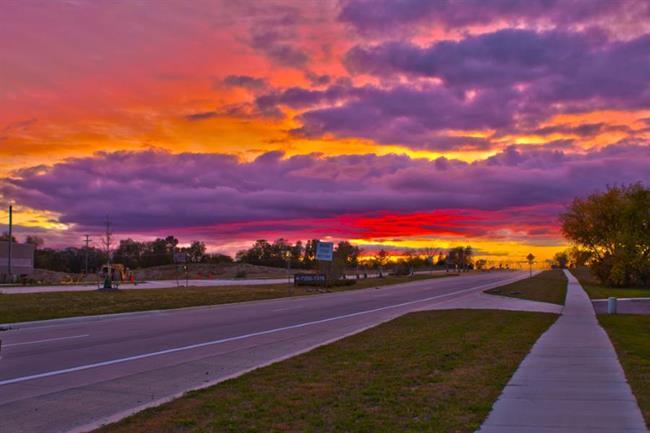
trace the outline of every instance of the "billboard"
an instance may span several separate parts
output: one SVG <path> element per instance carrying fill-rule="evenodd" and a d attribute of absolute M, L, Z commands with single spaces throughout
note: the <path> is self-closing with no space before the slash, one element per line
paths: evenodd
<path fill-rule="evenodd" d="M 333 261 L 333 242 L 324 242 L 320 241 L 317 243 L 316 254 L 316 259 L 320 261 Z"/>

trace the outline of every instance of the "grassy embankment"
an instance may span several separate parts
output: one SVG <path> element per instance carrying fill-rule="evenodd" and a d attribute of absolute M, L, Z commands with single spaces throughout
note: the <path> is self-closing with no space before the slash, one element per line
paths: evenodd
<path fill-rule="evenodd" d="M 550 314 L 517 312 L 452 310 L 409 314 L 369 330 L 301 355 L 187 395 L 165 405 L 145 411 L 98 430 L 102 433 L 152 432 L 163 433 L 198 432 L 427 432 L 473 432 L 478 428 L 507 382 L 532 345 L 557 317 Z"/>
<path fill-rule="evenodd" d="M 504 296 L 563 305 L 565 301 L 566 293 L 567 280 L 562 270 L 556 269 L 542 272 L 530 278 L 521 280 L 511 284 L 488 290 L 485 293 Z"/>
<path fill-rule="evenodd" d="M 598 315 L 601 324 L 607 332 L 615 347 L 629 383 L 635 395 L 643 413 L 648 427 L 650 428 L 650 340 L 648 336 L 650 332 L 650 315 Z"/>
<path fill-rule="evenodd" d="M 590 271 L 587 267 L 579 267 L 581 268 L 572 269 L 571 271 L 575 277 L 579 280 L 582 286 L 592 299 L 605 299 L 609 297 L 629 298 L 640 297 L 650 297 L 650 288 L 623 288 L 609 287 L 601 283 Z"/>
<path fill-rule="evenodd" d="M 101 292 L 97 291 L 8 294 L 0 294 L 0 323 L 10 323 L 68 317 L 178 308 L 221 304 L 237 302 L 317 294 L 313 288 L 297 287 L 287 284 L 272 285 L 203 287 L 155 289 L 132 289 L 115 292 Z M 363 279 L 350 286 L 331 287 L 329 291 L 341 291 L 383 286 L 427 279 L 444 277 L 457 274 L 431 274 L 433 275 L 391 276 L 380 279 Z"/>
<path fill-rule="evenodd" d="M 650 332 L 650 316 L 644 315 L 603 315 L 598 316 L 599 321 L 608 334 L 614 345 L 631 387 L 637 399 L 645 418 L 648 427 L 650 427 L 650 340 L 648 336 Z M 623 298 L 628 297 L 650 297 L 650 289 L 636 288 L 616 288 L 603 285 L 591 274 L 588 268 L 579 268 L 571 270 L 592 299 L 602 299 L 612 296 Z"/>

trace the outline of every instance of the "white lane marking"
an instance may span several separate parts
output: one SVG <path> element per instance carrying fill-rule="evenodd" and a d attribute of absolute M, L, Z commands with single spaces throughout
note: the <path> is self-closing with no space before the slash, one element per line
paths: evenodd
<path fill-rule="evenodd" d="M 78 335 L 62 337 L 39 340 L 37 340 L 28 342 L 14 343 L 4 344 L 3 347 L 6 347 L 17 346 L 35 344 L 48 342 L 64 340 L 69 339 L 73 339 L 87 337 L 90 335 L 88 334 L 84 334 L 82 335 Z"/>
<path fill-rule="evenodd" d="M 485 287 L 492 286 L 498 283 L 497 287 L 526 277 L 519 276 L 508 280 L 493 282 L 474 287 L 453 292 L 387 306 L 366 310 L 293 325 L 226 338 L 158 351 L 100 362 L 74 367 L 42 373 L 10 379 L 0 381 L 0 386 L 7 385 L 79 371 L 133 361 L 157 356 L 235 341 L 253 337 L 265 335 L 333 321 L 387 310 L 429 301 L 462 293 L 479 290 Z"/>

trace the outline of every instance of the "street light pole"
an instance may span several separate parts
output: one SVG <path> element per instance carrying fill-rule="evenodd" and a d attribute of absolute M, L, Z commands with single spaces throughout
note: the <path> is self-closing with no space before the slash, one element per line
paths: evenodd
<path fill-rule="evenodd" d="M 106 220 L 106 227 L 105 238 L 103 241 L 105 247 L 107 258 L 107 271 L 108 275 L 105 277 L 104 286 L 105 289 L 112 289 L 113 282 L 112 277 L 111 249 L 111 245 L 112 241 L 111 236 L 112 236 L 111 227 L 111 223 L 109 218 L 107 215 Z"/>

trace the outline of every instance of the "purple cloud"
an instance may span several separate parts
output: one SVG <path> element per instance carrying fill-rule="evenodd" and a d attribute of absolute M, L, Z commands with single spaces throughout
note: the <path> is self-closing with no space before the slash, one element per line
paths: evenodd
<path fill-rule="evenodd" d="M 558 113 L 604 109 L 629 109 L 648 108 L 650 102 L 650 34 L 626 41 L 610 41 L 600 32 L 569 33 L 562 31 L 538 32 L 518 29 L 500 31 L 467 37 L 458 41 L 443 41 L 424 48 L 408 42 L 393 42 L 367 47 L 356 46 L 347 53 L 345 63 L 352 73 L 370 73 L 383 81 L 382 85 L 353 86 L 349 81 L 341 80 L 323 89 L 291 88 L 273 91 L 258 97 L 255 102 L 260 112 L 278 112 L 280 105 L 304 111 L 297 117 L 303 124 L 293 133 L 314 137 L 331 134 L 337 137 L 355 137 L 369 139 L 381 144 L 400 144 L 415 148 L 441 150 L 490 148 L 490 140 L 445 135 L 445 131 L 451 129 L 469 130 L 494 129 L 497 136 L 507 133 L 526 133 L 537 130 L 544 136 L 552 132 L 536 126 L 542 121 Z M 587 136 L 606 131 L 616 126 L 584 126 L 575 128 L 572 132 L 579 136 Z M 410 77 L 406 82 L 393 80 L 397 75 Z M 431 78 L 441 80 L 436 84 L 431 84 Z"/>
<path fill-rule="evenodd" d="M 483 139 L 445 135 L 444 131 L 451 129 L 494 129 L 510 127 L 514 124 L 515 116 L 520 110 L 518 94 L 510 89 L 482 91 L 473 97 L 441 86 L 429 85 L 418 86 L 402 85 L 387 89 L 371 86 L 349 89 L 344 93 L 349 99 L 340 104 L 309 110 L 298 116 L 303 126 L 292 132 L 312 137 L 330 133 L 340 137 L 357 137 L 370 139 L 382 144 L 401 144 L 415 148 L 445 150 L 461 148 L 489 148 L 491 143 Z M 312 96 L 315 101 L 328 101 L 329 96 L 322 92 Z M 341 93 L 334 93 L 340 99 Z M 301 98 L 304 103 L 308 98 Z"/>
<path fill-rule="evenodd" d="M 432 211 L 437 209 L 502 210 L 524 206 L 551 206 L 556 208 L 574 197 L 617 183 L 641 181 L 650 185 L 650 154 L 647 147 L 612 146 L 585 156 L 541 149 L 533 151 L 511 148 L 489 159 L 471 163 L 442 158 L 432 161 L 395 155 L 355 155 L 324 157 L 305 155 L 285 158 L 281 152 L 269 152 L 250 162 L 241 162 L 231 156 L 220 154 L 173 154 L 159 151 L 100 153 L 92 157 L 72 159 L 38 170 L 24 170 L 0 182 L 0 195 L 23 206 L 60 213 L 62 222 L 83 227 L 99 227 L 108 213 L 122 231 L 156 231 L 187 227 L 203 227 L 219 224 L 245 223 L 254 228 L 256 222 L 302 220 L 381 212 L 403 213 Z"/>
<path fill-rule="evenodd" d="M 355 73 L 367 73 L 384 76 L 391 73 L 405 73 L 414 75 L 441 78 L 446 84 L 456 86 L 500 86 L 532 81 L 571 69 L 592 50 L 600 47 L 603 42 L 602 35 L 575 34 L 560 32 L 539 33 L 529 30 L 507 29 L 475 36 L 470 36 L 458 41 L 442 41 L 425 48 L 406 42 L 391 42 L 369 47 L 356 46 L 347 53 L 345 60 L 348 69 Z"/>
<path fill-rule="evenodd" d="M 229 75 L 223 79 L 222 83 L 226 86 L 231 87 L 239 87 L 247 89 L 253 91 L 258 91 L 263 90 L 269 86 L 266 80 L 262 78 L 258 78 L 245 75 Z"/>
<path fill-rule="evenodd" d="M 642 0 L 461 0 L 342 0 L 339 19 L 355 28 L 359 32 L 367 34 L 382 34 L 396 30 L 405 30 L 420 25 L 438 25 L 448 28 L 458 28 L 470 25 L 484 25 L 496 22 L 552 23 L 557 26 L 573 26 L 591 22 L 597 19 L 628 11 L 634 11 L 638 19 L 647 18 L 650 11 L 647 3 Z"/>
<path fill-rule="evenodd" d="M 507 29 L 491 33 L 467 37 L 458 41 L 443 41 L 424 48 L 410 43 L 394 42 L 367 47 L 357 46 L 348 52 L 345 59 L 346 66 L 354 73 L 367 73 L 383 77 L 393 74 L 407 74 L 417 77 L 433 77 L 442 79 L 446 86 L 477 89 L 523 85 L 521 96 L 549 102 L 576 102 L 593 100 L 618 106 L 637 106 L 650 103 L 650 90 L 647 78 L 650 74 L 650 34 L 623 42 L 610 42 L 597 32 L 570 33 L 553 31 L 539 33 L 531 30 Z"/>
<path fill-rule="evenodd" d="M 301 21 L 300 12 L 298 8 L 287 6 L 271 6 L 267 7 L 261 6 L 259 10 L 264 12 L 252 24 L 250 30 L 250 46 L 263 53 L 270 59 L 277 64 L 290 67 L 301 68 L 305 67 L 309 60 L 309 55 L 295 43 L 298 39 L 297 29 Z"/>

